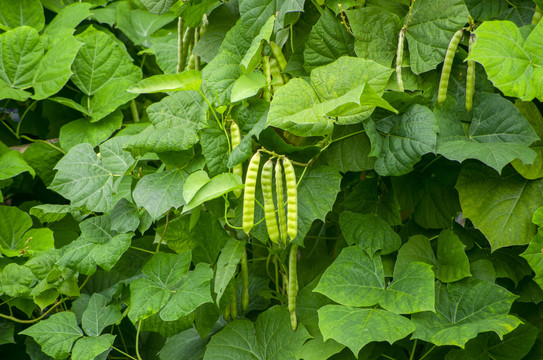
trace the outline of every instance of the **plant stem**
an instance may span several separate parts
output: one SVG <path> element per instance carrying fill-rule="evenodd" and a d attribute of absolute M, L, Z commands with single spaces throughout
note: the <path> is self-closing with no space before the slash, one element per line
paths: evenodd
<path fill-rule="evenodd" d="M 140 120 L 137 108 L 137 105 L 134 98 L 131 102 L 131 105 L 130 105 L 132 116 L 134 123 L 138 123 Z"/>
<path fill-rule="evenodd" d="M 136 358 L 113 346 L 110 347 L 114 350 L 115 350 L 120 353 L 131 359 L 136 360 L 137 360 Z"/>
<path fill-rule="evenodd" d="M 419 360 L 423 360 L 427 355 L 435 349 L 436 345 L 433 345 L 431 349 L 430 347 L 430 351 L 429 349 L 423 356 L 421 356 Z"/>
<path fill-rule="evenodd" d="M 0 313 L 0 317 L 19 323 L 27 324 L 31 324 L 37 322 L 45 317 L 56 308 L 61 305 L 63 305 L 61 304 L 69 298 L 63 298 L 55 304 L 48 309 L 47 311 L 37 318 L 28 320 L 19 319 L 13 316 L 10 316 L 3 314 Z"/>
<path fill-rule="evenodd" d="M 181 67 L 182 49 L 183 45 L 182 40 L 183 42 L 182 32 L 184 25 L 184 21 L 182 17 L 178 17 L 178 50 L 177 69 L 177 73 L 180 73 L 182 68 Z"/>
<path fill-rule="evenodd" d="M 138 360 L 142 360 L 142 359 L 139 353 L 139 337 L 141 326 L 141 320 L 138 321 L 138 322 L 136 334 L 135 343 L 136 352 L 137 358 Z"/>
<path fill-rule="evenodd" d="M 415 339 L 413 345 L 410 355 L 409 360 L 413 360 L 417 344 L 418 340 L 419 339 Z"/>
<path fill-rule="evenodd" d="M 159 242 L 156 249 L 155 254 L 159 252 L 161 243 L 162 243 L 164 238 L 167 231 L 168 226 L 169 222 L 169 215 L 171 210 L 170 208 L 166 214 L 166 221 L 163 233 L 162 234 Z"/>
<path fill-rule="evenodd" d="M 145 249 L 133 246 L 130 246 L 130 248 L 140 251 L 152 254 L 154 254 L 152 255 L 157 254 L 155 252 Z"/>

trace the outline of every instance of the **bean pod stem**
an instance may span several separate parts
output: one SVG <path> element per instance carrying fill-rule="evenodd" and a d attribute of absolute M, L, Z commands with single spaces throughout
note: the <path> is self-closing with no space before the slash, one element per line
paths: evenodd
<path fill-rule="evenodd" d="M 279 243 L 279 230 L 275 213 L 275 208 L 273 198 L 273 190 L 272 186 L 273 176 L 273 162 L 270 158 L 263 167 L 261 177 L 262 195 L 263 193 L 265 219 L 269 237 L 271 241 L 275 243 Z"/>
<path fill-rule="evenodd" d="M 287 158 L 283 158 L 283 165 L 285 174 L 287 194 L 287 232 L 291 240 L 291 241 L 295 239 L 297 235 L 298 214 L 297 193 L 297 185 L 295 172 L 291 161 Z"/>
<path fill-rule="evenodd" d="M 283 176 L 282 166 L 280 161 L 278 160 L 275 166 L 275 178 L 276 192 L 278 213 L 279 225 L 281 240 L 286 245 L 287 235 L 287 227 L 285 207 L 284 197 Z"/>
<path fill-rule="evenodd" d="M 463 29 L 459 29 L 452 37 L 445 55 L 439 86 L 437 103 L 440 104 L 444 102 L 446 98 L 450 74 L 455 54 L 458 46 L 462 37 Z"/>
<path fill-rule="evenodd" d="M 466 85 L 466 108 L 468 112 L 472 110 L 473 104 L 473 99 L 475 88 L 475 62 L 472 60 L 468 60 L 467 68 Z M 472 46 L 475 40 L 475 35 L 471 33 L 469 40 L 469 52 L 471 52 Z"/>
<path fill-rule="evenodd" d="M 233 120 L 230 127 L 231 140 L 232 150 L 238 146 L 240 144 L 241 140 L 241 135 L 239 127 Z M 232 173 L 237 175 L 241 178 L 243 178 L 243 169 L 242 164 L 238 164 L 232 169 Z M 237 189 L 233 191 L 237 199 L 241 194 L 241 189 Z"/>
<path fill-rule="evenodd" d="M 248 167 L 246 176 L 244 193 L 243 212 L 243 217 L 242 224 L 244 232 L 248 235 L 254 224 L 255 198 L 255 194 L 256 184 L 258 172 L 260 161 L 260 152 L 256 152 L 251 159 Z"/>

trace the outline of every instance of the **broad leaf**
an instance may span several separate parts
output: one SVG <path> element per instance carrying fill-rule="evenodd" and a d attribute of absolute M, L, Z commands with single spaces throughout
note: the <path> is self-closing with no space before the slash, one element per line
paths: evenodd
<path fill-rule="evenodd" d="M 194 70 L 190 70 L 175 74 L 168 75 L 166 74 L 160 75 L 155 75 L 142 80 L 128 89 L 129 92 L 140 94 L 141 93 L 153 93 L 171 91 L 180 91 L 193 90 L 198 91 L 201 83 L 201 72 Z"/>
<path fill-rule="evenodd" d="M 352 35 L 348 33 L 346 29 L 339 19 L 334 14 L 330 9 L 325 8 L 319 20 L 312 29 L 305 43 L 304 56 L 304 68 L 309 72 L 318 67 L 328 64 L 345 55 L 349 56 L 353 56 L 353 47 L 354 43 Z"/>
<path fill-rule="evenodd" d="M 245 247 L 245 242 L 230 238 L 225 245 L 218 259 L 214 287 L 214 291 L 217 295 L 215 302 L 219 304 L 221 298 L 235 273 Z"/>
<path fill-rule="evenodd" d="M 75 344 L 72 350 L 72 354 L 71 359 L 76 360 L 91 360 L 99 358 L 101 357 L 97 356 L 109 350 L 112 346 L 114 342 L 116 336 L 111 334 L 103 334 L 105 335 L 98 336 L 86 337 L 78 340 Z"/>
<path fill-rule="evenodd" d="M 33 337 L 36 342 L 41 345 L 43 351 L 47 354 L 57 359 L 64 359 L 69 355 L 73 342 L 83 335 L 77 324 L 75 313 L 65 311 L 52 315 L 48 319 L 43 320 L 19 333 Z"/>
<path fill-rule="evenodd" d="M 40 37 L 36 29 L 26 26 L 21 26 L 0 35 L 0 81 L 13 88 L 19 89 L 23 89 L 31 86 L 39 63 L 43 56 L 44 48 Z"/>
<path fill-rule="evenodd" d="M 82 92 L 89 96 L 95 94 L 107 84 L 122 81 L 128 81 L 127 85 L 124 89 L 141 79 L 141 71 L 131 63 L 128 57 L 107 34 L 91 26 L 82 33 L 76 36 L 77 40 L 83 43 L 73 63 L 72 68 L 74 73 L 71 79 Z"/>
<path fill-rule="evenodd" d="M 4 294 L 11 297 L 17 297 L 27 293 L 37 280 L 33 273 L 28 267 L 19 265 L 15 263 L 10 263 L 1 270 L 0 277 L 0 293 Z"/>
<path fill-rule="evenodd" d="M 190 328 L 175 335 L 168 338 L 159 353 L 161 360 L 173 360 L 182 358 L 189 360 L 197 360 L 202 358 L 206 345 L 206 340 L 201 338 L 198 332 L 195 328 Z"/>
<path fill-rule="evenodd" d="M 536 227 L 531 221 L 532 215 L 543 202 L 543 180 L 527 181 L 511 169 L 506 168 L 501 176 L 491 169 L 477 164 L 471 163 L 465 165 L 460 174 L 456 187 L 458 191 L 464 216 L 470 219 L 477 228 L 482 231 L 490 243 L 493 251 L 503 247 L 528 244 L 536 233 Z"/>
<path fill-rule="evenodd" d="M 414 3 L 413 7 L 407 28 L 406 37 L 409 47 L 411 69 L 417 75 L 433 69 L 444 60 L 446 50 L 453 35 L 457 30 L 461 29 L 468 20 L 468 10 L 463 0 L 421 0 Z"/>
<path fill-rule="evenodd" d="M 420 263 L 411 263 L 400 272 L 396 272 L 392 283 L 387 286 L 380 257 L 371 257 L 357 247 L 349 247 L 344 249 L 332 265 L 327 268 L 314 291 L 321 293 L 342 305 L 355 306 L 371 306 L 379 304 L 384 308 L 395 313 L 411 313 L 422 311 L 434 311 L 434 275 L 429 265 Z"/>
<path fill-rule="evenodd" d="M 117 8 L 117 22 L 116 26 L 136 45 L 149 46 L 151 35 L 175 19 L 175 15 L 172 13 L 167 13 L 159 15 L 138 9 L 131 9 L 131 6 L 127 3 L 120 3 Z"/>
<path fill-rule="evenodd" d="M 405 174 L 411 171 L 413 167 L 421 158 L 425 153 L 434 153 L 436 149 L 436 141 L 438 129 L 435 117 L 428 108 L 420 105 L 413 105 L 408 111 L 400 115 L 393 116 L 385 119 L 377 124 L 377 129 L 386 133 L 382 146 L 382 150 L 375 164 L 375 169 L 381 176 L 390 175 L 397 176 Z"/>
<path fill-rule="evenodd" d="M 172 207 L 177 208 L 185 204 L 183 197 L 183 186 L 185 177 L 182 171 L 177 169 L 174 169 L 166 171 L 160 172 L 144 176 L 137 184 L 133 193 L 134 200 L 137 205 L 146 209 L 153 219 L 157 219 Z"/>
<path fill-rule="evenodd" d="M 185 212 L 190 210 L 202 204 L 207 201 L 217 198 L 233 190 L 243 188 L 243 184 L 240 177 L 237 175 L 229 173 L 224 173 L 215 177 L 201 187 L 186 205 L 183 210 Z"/>
<path fill-rule="evenodd" d="M 401 240 L 398 234 L 394 232 L 388 223 L 384 221 L 381 217 L 369 214 L 357 214 L 350 212 L 343 212 L 340 216 L 340 227 L 347 243 L 351 246 L 355 244 L 363 250 L 369 255 L 372 256 L 379 252 L 380 255 L 385 255 L 395 251 L 401 246 Z"/>
<path fill-rule="evenodd" d="M 44 10 L 40 1 L 38 0 L 20 0 L 16 1 L 4 0 L 0 0 L 0 23 L 3 30 L 14 29 L 21 26 L 29 26 L 34 28 L 38 31 L 42 30 L 45 23 Z"/>
<path fill-rule="evenodd" d="M 141 0 L 142 4 L 152 13 L 157 14 L 161 14 L 167 12 L 170 8 L 176 1 L 177 0 Z"/>
<path fill-rule="evenodd" d="M 446 102 L 443 107 L 436 107 L 434 110 L 440 131 L 437 138 L 437 153 L 442 154 L 449 159 L 461 162 L 469 158 L 479 160 L 500 172 L 506 164 L 517 158 L 524 163 L 532 163 L 537 155 L 528 146 L 538 139 L 534 131 L 527 120 L 521 115 L 512 103 L 497 94 L 478 93 L 474 98 L 473 116 L 468 135 L 465 133 L 460 118 L 456 116 L 456 106 L 453 101 Z"/>
<path fill-rule="evenodd" d="M 404 317 L 385 310 L 375 309 L 359 309 L 346 306 L 332 305 L 327 305 L 319 309 L 319 326 L 323 334 L 324 340 L 333 339 L 342 344 L 346 345 L 352 350 L 354 354 L 358 354 L 361 348 L 367 344 L 374 341 L 387 341 L 391 344 L 405 337 L 414 331 L 415 327 L 411 321 Z"/>
<path fill-rule="evenodd" d="M 457 281 L 467 277 L 471 276 L 469 260 L 464 250 L 465 246 L 455 234 L 450 230 L 443 230 L 439 236 L 437 250 L 438 266 L 436 270 L 436 278 L 445 283 Z"/>
<path fill-rule="evenodd" d="M 122 111 L 117 111 L 97 122 L 93 122 L 89 119 L 81 119 L 70 122 L 62 126 L 59 136 L 59 140 L 62 148 L 67 151 L 78 144 L 87 143 L 94 147 L 106 140 L 117 130 L 121 128 L 123 119 Z"/>
<path fill-rule="evenodd" d="M 393 70 L 369 60 L 349 57 L 343 57 L 328 65 L 318 68 L 310 74 L 310 83 L 298 78 L 293 79 L 277 91 L 271 104 L 267 124 L 287 130 L 296 135 L 303 136 L 325 135 L 331 132 L 335 122 L 344 125 L 358 123 L 370 116 L 373 111 L 377 106 L 390 110 L 395 111 L 387 102 L 380 97 Z M 345 68 L 354 69 L 345 73 Z"/>
<path fill-rule="evenodd" d="M 275 306 L 260 314 L 254 327 L 251 321 L 243 319 L 234 321 L 226 325 L 224 329 L 212 337 L 206 348 L 204 360 L 250 359 L 257 360 L 265 359 L 274 360 L 294 358 L 295 354 L 306 340 L 311 337 L 300 323 L 294 333 L 291 328 L 288 311 L 283 307 Z"/>
<path fill-rule="evenodd" d="M 535 237 L 531 241 L 528 247 L 521 255 L 528 263 L 535 273 L 535 277 L 533 279 L 542 289 L 543 287 L 543 234 L 540 230 Z"/>
<path fill-rule="evenodd" d="M 106 297 L 98 293 L 94 293 L 90 299 L 87 307 L 82 316 L 82 327 L 86 334 L 92 336 L 99 336 L 105 328 L 116 323 L 122 319 L 120 304 L 111 305 L 107 305 L 109 301 Z"/>
<path fill-rule="evenodd" d="M 358 57 L 372 60 L 382 65 L 390 67 L 395 56 L 398 43 L 398 38 L 401 26 L 400 18 L 393 13 L 378 7 L 366 7 L 358 9 L 346 11 L 352 30 L 355 35 L 354 49 Z"/>
<path fill-rule="evenodd" d="M 25 172 L 29 172 L 33 177 L 36 174 L 34 170 L 24 159 L 22 154 L 17 151 L 8 151 L 0 156 L 0 180 L 5 180 L 14 177 L 19 174 Z"/>
<path fill-rule="evenodd" d="M 417 328 L 412 338 L 431 342 L 438 346 L 447 345 L 455 345 L 462 348 L 469 339 L 476 337 L 479 332 L 493 331 L 501 337 L 517 327 L 522 322 L 512 315 L 508 315 L 510 307 L 516 296 L 500 286 L 484 281 L 472 278 L 445 285 L 438 282 L 436 286 L 436 313 L 426 312 L 414 314 L 410 317 Z"/>

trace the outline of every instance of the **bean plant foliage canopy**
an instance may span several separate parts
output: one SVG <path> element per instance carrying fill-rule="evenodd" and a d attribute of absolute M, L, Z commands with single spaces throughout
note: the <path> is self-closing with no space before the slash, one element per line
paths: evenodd
<path fill-rule="evenodd" d="M 543 358 L 543 135 L 543 0 L 351 0 L 345 1 L 305 0 L 0 0 L 0 343 L 2 359 L 93 359 L 316 360 L 335 359 L 452 360 L 477 359 L 538 360 Z"/>

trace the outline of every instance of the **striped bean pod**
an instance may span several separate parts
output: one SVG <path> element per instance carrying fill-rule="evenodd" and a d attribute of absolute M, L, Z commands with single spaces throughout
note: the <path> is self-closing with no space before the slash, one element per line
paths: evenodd
<path fill-rule="evenodd" d="M 247 253 L 246 249 L 243 250 L 241 261 L 241 276 L 242 280 L 241 301 L 241 308 L 243 312 L 247 309 L 249 302 L 249 273 L 248 268 Z"/>
<path fill-rule="evenodd" d="M 241 140 L 241 135 L 239 127 L 233 120 L 230 127 L 231 141 L 232 150 L 238 146 L 240 144 Z M 232 173 L 237 175 L 241 178 L 243 178 L 243 169 L 242 164 L 238 164 L 232 169 Z M 241 194 L 242 190 L 241 189 L 237 189 L 233 191 L 237 199 Z"/>
<path fill-rule="evenodd" d="M 256 152 L 251 159 L 248 166 L 245 183 L 244 195 L 242 225 L 244 232 L 248 235 L 254 224 L 255 200 L 255 194 L 256 184 L 258 173 L 260 161 L 260 152 Z"/>
<path fill-rule="evenodd" d="M 468 60 L 467 68 L 466 87 L 466 108 L 468 112 L 472 110 L 473 104 L 473 99 L 475 88 L 475 62 L 471 60 Z M 471 34 L 469 41 L 469 51 L 471 51 L 473 44 L 475 40 L 475 34 Z"/>
<path fill-rule="evenodd" d="M 291 240 L 295 239 L 297 235 L 298 215 L 297 192 L 297 186 L 296 177 L 293 165 L 289 159 L 285 157 L 283 160 L 283 165 L 285 174 L 287 194 L 287 232 Z"/>
<path fill-rule="evenodd" d="M 397 52 L 396 57 L 396 70 L 398 89 L 399 93 L 404 91 L 404 86 L 402 76 L 402 68 L 403 56 L 404 46 L 405 32 L 406 28 L 402 28 L 399 35 Z"/>
<path fill-rule="evenodd" d="M 275 212 L 275 208 L 273 198 L 273 190 L 272 186 L 273 176 L 273 162 L 270 158 L 263 167 L 261 177 L 262 195 L 263 193 L 265 219 L 269 237 L 271 241 L 275 243 L 279 243 L 279 229 L 277 223 Z"/>
<path fill-rule="evenodd" d="M 297 324 L 297 320 L 295 311 L 296 309 L 296 299 L 298 291 L 297 266 L 297 261 L 298 245 L 292 244 L 289 254 L 289 268 L 288 291 L 288 309 L 290 314 L 292 330 L 296 330 Z"/>
<path fill-rule="evenodd" d="M 439 86 L 437 103 L 440 104 L 444 102 L 446 98 L 449 80 L 453 62 L 456 51 L 462 37 L 463 29 L 459 29 L 452 37 L 445 55 Z"/>
<path fill-rule="evenodd" d="M 275 179 L 276 189 L 277 203 L 279 224 L 281 240 L 286 245 L 287 235 L 287 224 L 285 208 L 284 195 L 283 174 L 281 162 L 278 160 L 275 166 Z"/>

